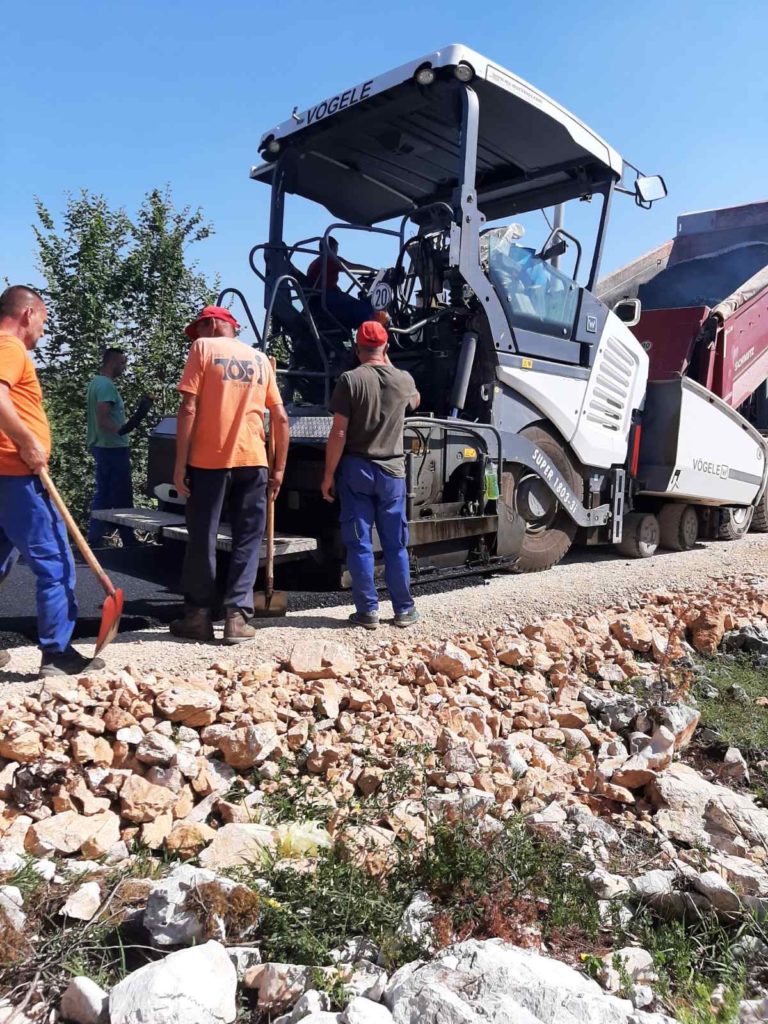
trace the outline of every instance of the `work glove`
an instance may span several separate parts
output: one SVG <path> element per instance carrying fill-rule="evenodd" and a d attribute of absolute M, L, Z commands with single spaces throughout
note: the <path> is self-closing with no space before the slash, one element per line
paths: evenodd
<path fill-rule="evenodd" d="M 140 399 L 136 409 L 134 413 L 118 431 L 119 435 L 124 436 L 133 431 L 147 416 L 153 403 L 153 397 L 144 393 Z"/>

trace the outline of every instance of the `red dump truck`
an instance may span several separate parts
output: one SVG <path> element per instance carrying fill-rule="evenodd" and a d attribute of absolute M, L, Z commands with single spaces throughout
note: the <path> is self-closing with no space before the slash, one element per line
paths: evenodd
<path fill-rule="evenodd" d="M 661 381 L 686 376 L 701 384 L 739 412 L 764 435 L 768 433 L 768 201 L 679 215 L 675 237 L 598 282 L 598 297 L 611 309 L 619 302 L 636 302 L 636 312 L 631 329 L 649 355 L 649 381 Z M 749 530 L 768 533 L 768 488 L 755 508 L 736 508 L 720 525 L 725 537 L 738 536 Z"/>

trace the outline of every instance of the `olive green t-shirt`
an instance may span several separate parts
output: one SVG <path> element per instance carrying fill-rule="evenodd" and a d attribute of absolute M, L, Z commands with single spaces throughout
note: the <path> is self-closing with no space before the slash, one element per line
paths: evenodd
<path fill-rule="evenodd" d="M 99 373 L 90 381 L 87 393 L 87 448 L 95 447 L 116 448 L 129 446 L 128 437 L 102 431 L 99 427 L 97 413 L 97 406 L 99 402 L 110 403 L 110 417 L 116 428 L 122 427 L 126 421 L 123 401 L 112 379 Z"/>
<path fill-rule="evenodd" d="M 330 401 L 330 410 L 349 419 L 345 449 L 345 453 L 364 457 L 375 463 L 392 476 L 405 477 L 405 467 L 403 445 L 404 414 L 415 401 L 418 393 L 411 375 L 390 365 L 366 364 L 341 374 Z"/>

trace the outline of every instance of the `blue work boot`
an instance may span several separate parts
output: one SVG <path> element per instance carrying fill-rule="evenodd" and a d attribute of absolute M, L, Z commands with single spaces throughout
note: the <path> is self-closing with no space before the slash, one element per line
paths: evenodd
<path fill-rule="evenodd" d="M 89 659 L 81 654 L 73 647 L 69 646 L 64 652 L 43 652 L 39 678 L 45 678 L 59 676 L 78 676 L 103 669 L 105 665 L 104 661 L 100 658 Z"/>
<path fill-rule="evenodd" d="M 420 616 L 415 606 L 405 612 L 399 613 L 395 615 L 393 622 L 394 625 L 400 628 L 407 628 L 419 621 Z"/>
<path fill-rule="evenodd" d="M 354 612 L 349 617 L 350 624 L 362 627 L 369 630 L 374 630 L 378 628 L 379 622 L 379 618 L 378 613 L 366 613 Z"/>

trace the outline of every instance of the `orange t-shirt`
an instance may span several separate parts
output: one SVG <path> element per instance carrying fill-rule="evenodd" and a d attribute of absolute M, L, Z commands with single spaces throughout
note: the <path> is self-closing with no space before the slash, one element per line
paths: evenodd
<path fill-rule="evenodd" d="M 11 403 L 23 424 L 31 431 L 49 456 L 51 449 L 51 440 L 49 424 L 43 407 L 42 392 L 33 362 L 23 342 L 12 334 L 0 331 L 0 381 L 8 386 Z M 10 437 L 0 429 L 0 476 L 20 476 L 31 475 L 31 470 L 21 458 L 16 445 Z"/>
<path fill-rule="evenodd" d="M 192 344 L 178 390 L 197 396 L 197 407 L 188 460 L 190 465 L 202 469 L 216 469 L 268 465 L 265 443 L 264 417 L 265 407 L 270 409 L 283 404 L 274 373 L 266 356 L 234 338 L 199 338 Z"/>

